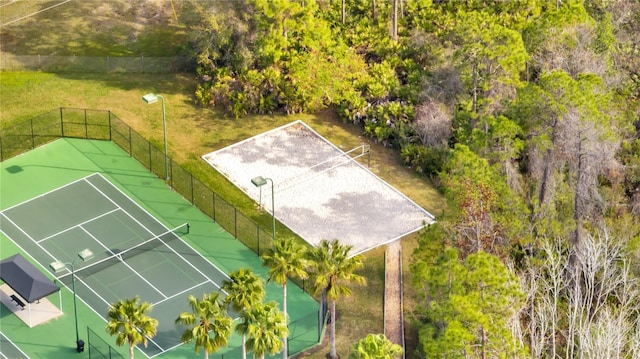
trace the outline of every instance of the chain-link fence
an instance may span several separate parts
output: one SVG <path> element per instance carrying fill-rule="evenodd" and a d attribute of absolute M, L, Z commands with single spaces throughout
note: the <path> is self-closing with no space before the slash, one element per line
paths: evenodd
<path fill-rule="evenodd" d="M 288 327 L 289 331 L 288 344 L 288 356 L 294 356 L 318 344 L 322 338 L 324 327 L 323 325 L 324 321 L 319 319 L 326 318 L 327 313 L 325 304 L 325 310 L 321 309 L 316 313 L 309 314 L 308 316 L 289 323 Z M 89 327 L 87 327 L 88 333 L 88 346 L 89 359 L 124 359 L 124 357 Z M 215 353 L 209 353 L 209 358 L 214 359 L 237 359 L 242 357 L 242 347 L 236 347 L 227 351 L 223 354 Z M 315 323 L 321 323 L 317 327 Z"/>
<path fill-rule="evenodd" d="M 66 56 L 44 55 L 19 55 L 3 54 L 0 58 L 0 70 L 5 71 L 32 71 L 61 72 L 115 73 L 172 73 L 185 72 L 193 69 L 194 63 L 185 57 L 147 57 L 143 56 L 129 57 L 116 57 Z"/>
<path fill-rule="evenodd" d="M 272 246 L 272 232 L 262 229 L 259 225 L 217 194 L 199 179 L 170 158 L 165 159 L 165 153 L 134 130 L 110 111 L 67 108 L 60 108 L 43 114 L 0 131 L 0 160 L 4 160 L 37 147 L 60 137 L 67 137 L 100 140 L 111 140 L 160 178 L 165 178 L 169 174 L 168 184 L 176 191 L 219 224 L 228 232 L 241 241 L 259 255 Z"/>
<path fill-rule="evenodd" d="M 165 159 L 165 153 L 134 130 L 110 111 L 69 108 L 59 108 L 4 129 L 0 130 L 0 162 L 13 157 L 59 138 L 65 137 L 112 141 L 161 179 L 169 173 L 168 183 L 171 187 L 257 254 L 260 255 L 272 245 L 272 233 L 264 229 L 212 190 L 203 182 L 170 158 Z M 323 330 L 327 312 L 326 300 L 323 296 L 318 313 L 290 322 L 290 353 L 296 353 L 316 344 L 309 340 L 309 334 L 316 333 L 310 336 L 319 340 Z M 308 292 L 303 280 L 301 285 L 302 291 Z M 231 358 L 236 357 L 227 352 L 227 357 Z"/>
<path fill-rule="evenodd" d="M 87 345 L 88 349 L 89 359 L 125 359 L 125 357 L 117 351 L 103 339 L 94 331 L 89 327 L 87 327 Z"/>
<path fill-rule="evenodd" d="M 288 324 L 289 334 L 288 339 L 288 357 L 292 357 L 309 349 L 316 345 L 322 338 L 324 326 L 316 327 L 314 323 L 323 323 L 319 318 L 325 318 L 327 313 L 321 309 L 316 313 L 310 314 L 306 317 Z M 222 354 L 216 353 L 209 353 L 209 359 L 235 359 L 242 358 L 242 347 L 236 347 Z M 268 357 L 280 357 L 281 353 L 277 355 Z M 316 336 L 308 334 L 318 334 Z M 253 355 L 249 354 L 250 358 Z"/>

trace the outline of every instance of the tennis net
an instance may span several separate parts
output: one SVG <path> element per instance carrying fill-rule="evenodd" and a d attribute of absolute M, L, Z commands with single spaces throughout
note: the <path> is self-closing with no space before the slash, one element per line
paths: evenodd
<path fill-rule="evenodd" d="M 370 151 L 370 146 L 364 144 L 350 150 L 329 158 L 321 162 L 315 164 L 307 168 L 302 172 L 286 179 L 276 186 L 276 192 L 282 192 L 302 182 L 308 181 L 313 178 L 341 166 L 355 162 L 355 160 L 369 153 Z"/>
<path fill-rule="evenodd" d="M 75 275 L 83 274 L 85 276 L 91 275 L 99 272 L 111 266 L 146 252 L 151 251 L 165 245 L 167 246 L 174 241 L 178 240 L 180 236 L 188 234 L 190 227 L 189 223 L 185 223 L 175 228 L 169 230 L 144 241 L 124 250 L 112 249 L 109 251 L 110 255 L 80 268 L 75 270 Z M 71 275 L 71 272 L 57 278 L 61 280 Z"/>

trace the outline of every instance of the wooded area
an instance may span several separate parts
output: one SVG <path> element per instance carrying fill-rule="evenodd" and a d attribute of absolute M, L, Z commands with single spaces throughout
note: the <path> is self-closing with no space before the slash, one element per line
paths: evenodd
<path fill-rule="evenodd" d="M 639 247 L 640 181 L 640 3 L 633 0 L 524 0 L 520 1 L 370 0 L 257 0 L 210 2 L 184 1 L 182 11 L 190 36 L 189 50 L 197 62 L 200 81 L 196 95 L 203 105 L 224 109 L 239 120 L 249 113 L 310 112 L 332 107 L 344 120 L 361 125 L 367 135 L 396 149 L 407 165 L 433 180 L 449 200 L 449 209 L 422 234 L 412 267 L 415 288 L 423 294 L 421 307 L 412 309 L 419 331 L 420 355 L 430 357 L 595 358 L 640 357 Z"/>

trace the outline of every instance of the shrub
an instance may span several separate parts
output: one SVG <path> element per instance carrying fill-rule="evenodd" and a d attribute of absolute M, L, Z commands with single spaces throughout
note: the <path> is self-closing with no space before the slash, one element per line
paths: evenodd
<path fill-rule="evenodd" d="M 437 175 L 438 173 L 442 171 L 444 164 L 447 160 L 448 148 L 443 148 L 427 147 L 417 144 L 408 144 L 401 149 L 401 157 L 404 163 L 415 170 L 419 173 L 431 176 Z"/>

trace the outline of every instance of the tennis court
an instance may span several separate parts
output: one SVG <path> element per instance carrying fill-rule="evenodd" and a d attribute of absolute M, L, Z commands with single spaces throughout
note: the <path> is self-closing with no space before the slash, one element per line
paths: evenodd
<path fill-rule="evenodd" d="M 0 227 L 3 233 L 70 289 L 72 285 L 71 266 L 74 270 L 76 294 L 97 314 L 105 318 L 109 305 L 122 299 L 140 295 L 141 300 L 151 302 L 153 306 L 153 317 L 159 320 L 158 334 L 150 341 L 148 348 L 139 347 L 147 356 L 153 357 L 180 345 L 180 329 L 173 323 L 179 312 L 189 310 L 186 297 L 190 294 L 200 296 L 204 293 L 219 292 L 222 281 L 227 278 L 224 273 L 179 237 L 189 231 L 190 225 L 186 223 L 176 228 L 168 228 L 100 174 L 95 173 L 8 208 L 0 212 Z M 86 249 L 94 254 L 90 260 L 84 261 L 78 260 L 78 252 Z M 65 266 L 57 271 L 50 264 L 57 261 L 66 262 Z"/>
<path fill-rule="evenodd" d="M 28 356 L 23 352 L 8 338 L 0 331 L 0 347 L 1 349 L 0 354 L 0 358 L 5 359 L 28 359 Z"/>
<path fill-rule="evenodd" d="M 175 325 L 174 320 L 181 311 L 190 311 L 186 297 L 190 294 L 201 296 L 203 291 L 217 291 L 220 273 L 229 273 L 240 268 L 249 268 L 266 279 L 268 269 L 262 265 L 261 259 L 237 237 L 221 227 L 220 223 L 235 216 L 223 199 L 195 191 L 197 196 L 184 196 L 191 191 L 173 189 L 148 168 L 148 143 L 141 145 L 142 136 L 120 145 L 110 141 L 62 138 L 0 162 L 0 252 L 4 258 L 20 253 L 49 278 L 59 277 L 62 290 L 46 298 L 56 307 L 62 301 L 63 315 L 40 325 L 29 327 L 5 305 L 0 305 L 0 328 L 3 334 L 30 358 L 90 358 L 91 349 L 102 350 L 106 344 L 126 356 L 127 348 L 114 345 L 116 338 L 108 335 L 104 328 L 108 304 L 140 294 L 141 299 L 155 304 L 150 316 L 159 320 L 158 333 L 146 350 L 139 345 L 136 357 L 154 356 L 158 359 L 181 359 L 195 356 L 193 343 L 180 345 L 172 350 L 166 350 L 175 342 L 177 346 L 184 327 Z M 318 302 L 300 287 L 291 282 L 287 287 L 288 312 L 290 320 L 289 350 L 292 356 L 318 343 L 321 333 L 321 309 Z M 63 261 L 76 261 L 78 251 L 90 247 L 95 256 L 85 263 L 78 259 L 74 266 L 80 279 L 76 281 L 79 336 L 89 345 L 83 353 L 76 353 L 73 299 L 69 270 L 54 275 L 49 265 L 57 259 Z M 229 346 L 217 352 L 215 358 L 239 358 L 241 354 L 241 336 L 234 333 L 229 340 Z M 274 283 L 267 283 L 267 300 L 282 301 L 282 287 Z M 255 231 L 255 224 L 242 222 L 242 216 L 238 212 L 236 232 L 241 234 L 247 225 Z M 176 183 L 180 178 L 174 163 L 172 180 Z M 211 204 L 219 221 L 213 219 L 206 203 Z M 120 253 L 125 263 L 116 257 L 106 260 L 114 252 Z M 177 284 L 174 275 L 190 278 Z M 156 274 L 146 267 L 145 261 L 155 266 Z M 149 257 L 142 249 L 157 253 Z M 135 157 L 125 150 L 133 148 Z M 160 238 L 167 246 L 151 238 Z M 0 353 L 5 354 L 5 347 L 0 347 Z M 130 249 L 152 239 L 149 243 Z"/>

